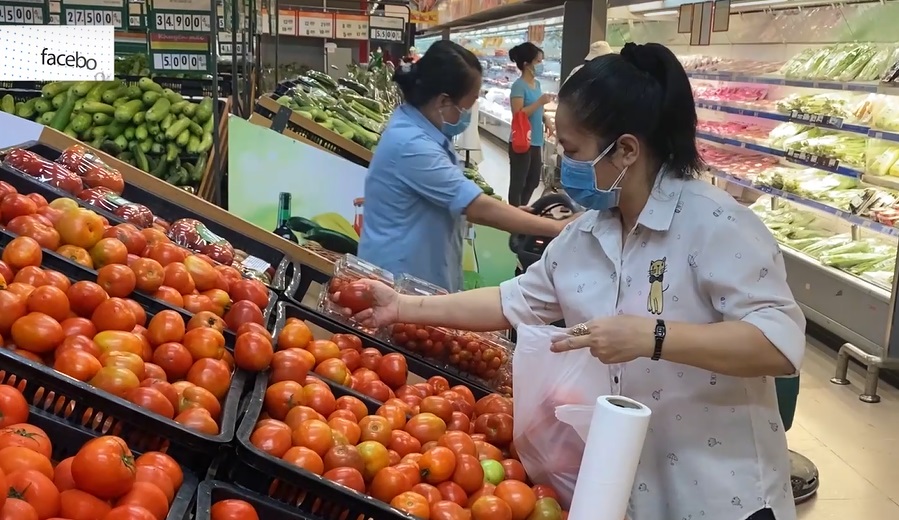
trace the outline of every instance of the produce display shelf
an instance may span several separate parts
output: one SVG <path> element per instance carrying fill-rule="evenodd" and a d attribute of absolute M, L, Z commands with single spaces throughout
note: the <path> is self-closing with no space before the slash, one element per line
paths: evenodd
<path fill-rule="evenodd" d="M 220 431 L 218 435 L 210 435 L 197 432 L 114 395 L 101 391 L 87 383 L 68 377 L 47 366 L 22 357 L 7 349 L 0 349 L 0 383 L 17 385 L 28 400 L 40 408 L 71 424 L 78 426 L 96 424 L 103 425 L 103 432 L 114 432 L 138 451 L 158 450 L 167 452 L 193 470 L 203 471 L 234 436 L 239 413 L 239 401 L 245 385 L 246 375 L 242 370 L 235 371 L 227 394 L 223 402 L 219 423 Z M 75 264 L 45 250 L 43 267 L 56 270 L 67 276 L 72 281 L 95 280 Z M 160 311 L 170 308 L 136 294 L 132 298 L 145 308 L 148 321 Z M 225 331 L 226 348 L 232 352 L 235 340 L 233 332 Z M 191 315 L 187 311 L 176 309 L 187 322 Z M 51 391 L 53 398 L 43 398 Z"/>
<path fill-rule="evenodd" d="M 716 169 L 711 169 L 710 173 L 716 177 L 727 181 L 736 185 L 790 201 L 809 208 L 833 215 L 854 225 L 895 238 L 899 237 L 899 228 L 892 227 L 852 213 L 836 208 L 815 200 L 804 198 L 793 193 L 770 187 L 754 184 L 750 181 Z"/>
<path fill-rule="evenodd" d="M 269 287 L 276 291 L 282 291 L 287 285 L 286 273 L 291 261 L 286 254 L 275 248 L 251 239 L 194 211 L 190 208 L 135 186 L 126 181 L 122 197 L 132 202 L 145 205 L 157 216 L 170 222 L 183 218 L 191 218 L 202 222 L 210 231 L 227 240 L 235 247 L 244 250 L 249 254 L 268 263 L 274 271 Z M 61 151 L 41 143 L 30 141 L 15 147 L 26 149 L 52 161 L 58 160 Z M 48 198 L 47 193 L 54 194 L 53 198 L 68 197 L 73 199 L 72 195 L 40 182 L 21 173 L 14 172 L 30 181 L 35 190 Z M 101 214 L 112 222 L 121 223 L 121 218 L 94 206 L 87 206 L 92 210 Z M 2 170 L 7 172 L 12 170 L 4 166 Z M 101 152 L 96 152 L 101 156 L 106 155 Z"/>
<path fill-rule="evenodd" d="M 59 198 L 69 198 L 76 201 L 80 207 L 90 210 L 107 219 L 111 225 L 126 223 L 122 218 L 101 208 L 89 204 L 65 192 L 29 176 L 5 164 L 0 163 L 0 179 L 14 187 L 21 193 L 36 193 L 41 195 L 49 202 Z M 186 310 L 154 298 L 152 296 L 136 290 L 133 294 L 141 297 L 145 300 L 154 302 L 154 304 L 182 312 L 187 312 Z M 267 307 L 262 309 L 264 317 L 268 319 L 271 315 L 279 296 L 272 290 L 268 289 L 269 299 Z M 97 274 L 96 270 L 65 260 L 91 278 L 95 279 Z M 3 229 L 1 234 L 8 234 L 11 239 L 14 235 Z M 0 238 L 0 243 L 4 244 L 9 242 Z M 45 250 L 45 255 L 50 251 Z"/>
<path fill-rule="evenodd" d="M 230 97 L 232 93 L 232 73 L 219 73 L 218 78 L 218 96 L 213 96 L 213 85 L 212 78 L 179 78 L 160 76 L 148 76 L 164 88 L 168 88 L 186 97 L 200 97 L 204 96 L 224 98 Z M 40 92 L 42 87 L 52 81 L 0 81 L 0 89 L 9 89 L 34 92 Z M 116 75 L 116 78 L 127 84 L 135 84 L 144 76 Z"/>
<path fill-rule="evenodd" d="M 211 520 L 210 510 L 215 503 L 225 500 L 242 500 L 252 505 L 258 514 L 260 520 L 319 520 L 319 519 L 283 502 L 279 502 L 267 496 L 227 483 L 215 480 L 205 480 L 199 484 L 196 496 L 195 514 L 191 517 L 190 512 L 182 520 Z"/>
<path fill-rule="evenodd" d="M 33 425 L 43 430 L 51 441 L 53 450 L 51 460 L 60 461 L 75 455 L 84 444 L 104 433 L 65 422 L 53 416 L 38 408 L 30 406 L 28 423 Z M 165 520 L 175 520 L 190 519 L 191 505 L 194 499 L 194 493 L 198 486 L 198 480 L 193 471 L 188 468 L 182 467 L 183 481 L 169 507 L 169 511 Z M 132 453 L 136 459 L 141 453 L 133 449 Z"/>
<path fill-rule="evenodd" d="M 840 165 L 832 166 L 815 162 L 808 162 L 800 160 L 798 157 L 791 157 L 789 153 L 770 147 L 706 132 L 696 132 L 697 138 L 703 140 L 725 145 L 733 146 L 777 157 L 791 163 L 807 167 L 811 167 L 837 174 L 854 178 L 858 178 L 864 173 L 856 169 Z"/>
<path fill-rule="evenodd" d="M 899 133 L 871 128 L 864 125 L 848 124 L 832 125 L 825 122 L 813 122 L 794 118 L 789 115 L 775 112 L 770 112 L 747 107 L 736 106 L 708 100 L 697 100 L 695 103 L 696 107 L 709 110 L 731 114 L 758 118 L 782 122 L 794 122 L 799 124 L 840 131 L 865 135 L 870 138 L 899 142 Z"/>
<path fill-rule="evenodd" d="M 336 396 L 347 395 L 355 397 L 364 403 L 373 414 L 383 403 L 359 392 L 353 389 L 339 384 L 325 378 L 313 372 L 309 372 L 309 375 L 325 382 Z M 275 326 L 273 327 L 272 336 L 276 340 L 286 324 L 287 319 L 294 316 L 290 309 L 291 305 L 284 302 L 280 302 L 277 307 Z M 269 372 L 263 372 L 256 375 L 257 379 L 261 378 L 268 381 L 269 376 Z M 280 349 L 275 344 L 275 350 Z"/>
<path fill-rule="evenodd" d="M 259 493 L 269 493 L 277 481 L 277 494 L 299 510 L 311 511 L 317 508 L 316 515 L 325 518 L 341 518 L 354 519 L 358 517 L 382 520 L 413 520 L 413 517 L 371 497 L 357 492 L 290 463 L 269 455 L 255 447 L 250 441 L 250 437 L 261 414 L 267 385 L 267 372 L 257 377 L 255 385 L 248 399 L 249 405 L 237 431 L 236 455 L 231 464 L 224 467 L 226 475 L 234 483 Z"/>
<path fill-rule="evenodd" d="M 770 75 L 755 75 L 731 72 L 688 72 L 689 78 L 704 80 L 762 84 L 806 88 L 874 93 L 899 94 L 896 86 L 874 82 L 846 82 L 819 80 L 790 79 L 782 76 Z"/>
<path fill-rule="evenodd" d="M 436 364 L 420 355 L 394 346 L 381 339 L 327 315 L 321 311 L 311 309 L 302 304 L 279 302 L 277 314 L 280 318 L 282 313 L 288 317 L 295 317 L 306 321 L 333 333 L 353 334 L 361 338 L 364 346 L 375 348 L 383 354 L 399 353 L 405 356 L 407 361 L 409 372 L 426 379 L 435 376 L 441 376 L 447 379 L 451 386 L 462 385 L 469 387 L 477 400 L 496 391 L 469 375 L 451 367 Z"/>

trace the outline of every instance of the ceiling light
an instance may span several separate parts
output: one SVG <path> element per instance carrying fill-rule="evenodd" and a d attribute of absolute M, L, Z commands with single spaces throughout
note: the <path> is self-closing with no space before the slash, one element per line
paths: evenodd
<path fill-rule="evenodd" d="M 643 16 L 648 17 L 656 17 L 674 15 L 678 14 L 678 10 L 664 10 L 660 11 L 644 13 Z"/>

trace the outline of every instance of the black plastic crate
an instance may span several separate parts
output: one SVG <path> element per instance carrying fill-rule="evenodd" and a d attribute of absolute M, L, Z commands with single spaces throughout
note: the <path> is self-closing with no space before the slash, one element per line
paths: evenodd
<path fill-rule="evenodd" d="M 373 415 L 383 403 L 375 399 L 361 393 L 351 388 L 344 386 L 320 376 L 310 371 L 308 374 L 321 380 L 327 384 L 336 397 L 347 395 L 355 397 L 361 400 Z M 280 302 L 276 308 L 275 318 L 276 320 L 272 335 L 276 342 L 279 334 L 286 324 L 287 319 L 291 317 L 301 317 L 291 312 L 291 309 L 296 307 L 284 302 Z M 270 374 L 266 371 L 258 374 L 256 379 L 262 379 L 267 382 Z M 326 327 L 321 327 L 330 332 L 332 330 Z M 278 349 L 277 344 L 274 348 Z"/>
<path fill-rule="evenodd" d="M 312 516 L 307 515 L 293 506 L 288 505 L 261 494 L 227 483 L 215 480 L 205 480 L 198 485 L 194 520 L 210 520 L 210 508 L 216 503 L 224 500 L 235 499 L 242 500 L 252 505 L 258 514 L 260 520 L 319 520 Z M 188 520 L 191 518 L 186 516 L 184 520 Z"/>
<path fill-rule="evenodd" d="M 8 94 L 13 96 L 14 100 L 17 102 L 24 102 L 41 96 L 40 90 L 13 88 L 8 88 L 0 87 L 0 98 Z"/>
<path fill-rule="evenodd" d="M 51 460 L 59 461 L 75 455 L 83 445 L 101 433 L 67 423 L 39 409 L 31 407 L 28 423 L 38 427 L 45 431 L 50 439 L 53 449 Z M 198 483 L 198 479 L 190 469 L 182 467 L 183 481 L 170 506 L 166 520 L 179 520 L 188 518 Z M 139 451 L 131 450 L 135 458 L 141 455 Z"/>
<path fill-rule="evenodd" d="M 13 377 L 17 386 L 24 380 L 24 387 L 20 387 L 27 400 L 36 406 L 74 425 L 94 425 L 104 433 L 113 433 L 122 437 L 138 451 L 160 450 L 168 452 L 194 470 L 205 470 L 220 451 L 225 450 L 234 436 L 240 411 L 240 401 L 248 375 L 239 368 L 234 372 L 228 392 L 222 404 L 219 435 L 208 435 L 197 432 L 125 400 L 59 373 L 52 368 L 22 357 L 7 349 L 0 349 L 0 382 L 10 384 Z M 79 267 L 56 255 L 48 255 L 45 249 L 43 267 L 60 271 L 74 281 L 86 279 L 91 280 Z M 155 300 L 135 297 L 136 301 L 144 307 L 148 322 L 160 311 L 170 309 Z M 235 340 L 233 332 L 225 331 L 226 349 L 232 352 Z M 175 309 L 187 321 L 191 314 L 183 310 Z M 48 398 L 48 392 L 52 392 L 52 398 Z"/>
<path fill-rule="evenodd" d="M 225 476 L 235 483 L 258 493 L 271 494 L 282 502 L 297 506 L 295 510 L 328 520 L 353 519 L 360 515 L 366 518 L 382 520 L 413 520 L 412 516 L 397 510 L 378 500 L 340 485 L 304 469 L 271 456 L 256 448 L 249 440 L 262 410 L 264 396 L 267 386 L 267 378 L 260 375 L 248 400 L 249 406 L 237 430 L 236 457 L 224 469 Z"/>
<path fill-rule="evenodd" d="M 232 93 L 231 74 L 218 74 L 218 91 L 216 95 L 213 90 L 213 82 L 211 77 L 205 78 L 180 78 L 160 76 L 152 76 L 152 80 L 164 88 L 168 88 L 186 97 L 216 97 L 221 98 L 230 97 Z M 143 76 L 127 76 L 116 76 L 127 84 L 136 84 Z"/>
<path fill-rule="evenodd" d="M 362 339 L 364 345 L 375 348 L 383 354 L 396 353 L 403 354 L 406 358 L 409 371 L 423 378 L 429 378 L 435 376 L 441 376 L 447 379 L 451 386 L 464 385 L 470 389 L 477 400 L 496 391 L 473 376 L 462 372 L 450 366 L 436 364 L 434 360 L 427 359 L 419 354 L 405 350 L 393 345 L 378 337 L 374 336 L 325 314 L 321 311 L 313 310 L 302 304 L 288 303 L 281 301 L 278 305 L 277 316 L 296 317 L 310 322 L 320 327 L 333 332 L 357 335 Z"/>
<path fill-rule="evenodd" d="M 232 245 L 248 253 L 269 263 L 274 270 L 270 287 L 273 291 L 282 291 L 288 284 L 286 272 L 291 264 L 290 259 L 282 252 L 269 246 L 248 239 L 243 235 L 213 221 L 191 210 L 166 199 L 126 183 L 122 196 L 129 201 L 145 205 L 157 216 L 170 222 L 182 218 L 191 218 L 201 221 L 214 233 L 229 241 Z M 41 193 L 48 201 L 62 197 L 75 199 L 82 206 L 103 216 L 112 223 L 124 223 L 121 218 L 106 210 L 90 205 L 68 193 L 40 181 L 4 164 L 0 164 L 1 178 L 21 191 Z M 54 162 L 62 153 L 50 147 L 36 142 L 30 141 L 14 148 L 24 148 Z"/>

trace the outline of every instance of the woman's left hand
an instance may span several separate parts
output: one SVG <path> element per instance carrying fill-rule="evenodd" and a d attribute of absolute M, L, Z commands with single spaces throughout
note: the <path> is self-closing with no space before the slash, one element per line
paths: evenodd
<path fill-rule="evenodd" d="M 633 316 L 619 315 L 611 317 L 599 318 L 571 327 L 566 334 L 554 340 L 551 348 L 552 352 L 564 352 L 589 347 L 592 355 L 606 364 L 624 363 L 642 357 L 651 357 L 655 347 L 654 329 L 656 325 L 656 319 Z"/>

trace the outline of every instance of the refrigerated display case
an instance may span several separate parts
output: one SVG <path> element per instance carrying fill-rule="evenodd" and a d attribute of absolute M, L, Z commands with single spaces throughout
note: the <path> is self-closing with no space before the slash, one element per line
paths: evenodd
<path fill-rule="evenodd" d="M 899 14 L 899 2 L 832 5 L 801 10 L 787 2 L 760 9 L 749 4 L 742 8 L 733 3 L 727 32 L 712 32 L 710 46 L 690 46 L 690 34 L 678 34 L 678 13 L 648 3 L 609 10 L 608 42 L 616 49 L 629 42 L 662 42 L 677 54 L 690 75 L 699 121 L 696 135 L 707 167 L 705 177 L 751 205 L 781 243 L 791 288 L 809 320 L 848 341 L 840 351 L 834 383 L 845 384 L 848 359 L 853 356 L 869 367 L 863 401 L 878 402 L 876 387 L 879 368 L 896 367 L 899 348 L 891 338 L 899 215 L 899 85 L 893 82 L 899 68 L 899 39 L 889 21 Z"/>

